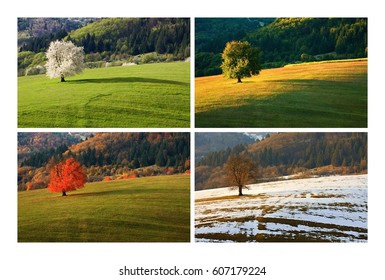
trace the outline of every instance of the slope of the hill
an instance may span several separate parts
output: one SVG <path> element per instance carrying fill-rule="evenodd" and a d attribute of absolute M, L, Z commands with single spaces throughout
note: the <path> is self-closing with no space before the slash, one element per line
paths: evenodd
<path fill-rule="evenodd" d="M 136 127 L 190 127 L 190 62 L 172 62 L 170 63 L 155 63 L 121 67 L 107 67 L 92 69 L 87 69 L 82 73 L 73 77 L 66 79 L 67 83 L 58 83 L 58 79 L 50 79 L 43 75 L 18 77 L 18 127 L 60 127 L 64 128 L 75 127 L 109 127 L 127 127 L 131 128 Z"/>
<path fill-rule="evenodd" d="M 196 242 L 366 242 L 368 237 L 367 216 L 368 205 L 367 200 L 367 175 L 356 175 L 352 176 L 338 176 L 277 182 L 252 185 L 244 197 L 235 196 L 229 189 L 222 189 L 208 190 L 195 192 L 195 232 Z"/>
<path fill-rule="evenodd" d="M 105 182 L 87 183 L 83 189 L 71 192 L 66 197 L 62 197 L 56 193 L 51 193 L 45 189 L 18 193 L 18 233 L 17 237 L 19 242 L 189 242 L 190 238 L 190 175 L 176 175 L 172 176 L 161 176 Z"/>
<path fill-rule="evenodd" d="M 105 164 L 127 165 L 132 168 L 143 167 L 156 164 L 159 166 L 170 166 L 179 165 L 184 166 L 185 161 L 189 159 L 190 143 L 190 135 L 187 133 L 98 133 L 93 137 L 88 140 L 73 146 L 69 149 L 69 153 L 79 158 L 80 162 L 87 166 L 96 165 L 102 166 Z"/>
<path fill-rule="evenodd" d="M 93 52 L 118 52 L 133 55 L 141 54 L 155 51 L 160 54 L 167 53 L 173 54 L 182 59 L 189 57 L 190 35 L 190 22 L 188 18 L 105 18 L 92 23 L 69 33 L 68 39 L 72 40 L 83 46 L 86 53 Z"/>
<path fill-rule="evenodd" d="M 248 34 L 247 39 L 255 46 L 261 49 L 263 53 L 261 58 L 263 63 L 267 63 L 281 65 L 297 61 L 322 60 L 336 58 L 355 58 L 367 56 L 367 18 L 277 18 L 274 22 L 261 29 Z"/>
<path fill-rule="evenodd" d="M 352 60 L 330 61 L 298 64 L 286 67 L 262 70 L 259 75 L 244 79 L 242 84 L 220 76 L 200 77 L 195 79 L 195 109 L 196 115 L 195 122 L 197 127 L 291 127 L 367 127 L 368 64 L 368 60 L 362 59 Z"/>

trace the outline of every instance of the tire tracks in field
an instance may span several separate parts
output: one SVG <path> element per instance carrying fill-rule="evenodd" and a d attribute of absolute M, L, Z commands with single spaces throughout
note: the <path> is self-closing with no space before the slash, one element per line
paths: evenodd
<path fill-rule="evenodd" d="M 87 127 L 87 125 L 91 119 L 87 116 L 90 114 L 89 111 L 88 113 L 90 104 L 98 99 L 109 96 L 112 96 L 112 93 L 105 94 L 101 93 L 102 94 L 97 94 L 97 95 L 92 97 L 86 101 L 82 107 L 82 110 L 80 110 L 79 119 L 80 121 L 81 119 L 83 123 L 81 125 L 85 127 Z"/>
<path fill-rule="evenodd" d="M 89 105 L 92 102 L 98 99 L 103 97 L 112 96 L 112 93 L 108 93 L 110 94 L 99 94 L 89 99 L 84 105 L 85 107 Z"/>

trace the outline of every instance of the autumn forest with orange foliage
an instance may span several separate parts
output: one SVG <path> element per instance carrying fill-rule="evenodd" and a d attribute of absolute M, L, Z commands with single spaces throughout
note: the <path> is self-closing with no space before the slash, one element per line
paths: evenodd
<path fill-rule="evenodd" d="M 63 185 L 67 191 L 75 189 L 86 182 L 128 179 L 150 176 L 179 174 L 184 173 L 189 174 L 190 166 L 190 133 L 184 133 L 50 133 L 18 133 L 18 190 L 26 190 L 48 188 L 52 191 L 63 192 Z M 84 172 L 85 179 L 84 183 L 81 175 L 70 180 L 78 182 L 71 184 L 62 179 L 70 174 L 80 170 Z"/>

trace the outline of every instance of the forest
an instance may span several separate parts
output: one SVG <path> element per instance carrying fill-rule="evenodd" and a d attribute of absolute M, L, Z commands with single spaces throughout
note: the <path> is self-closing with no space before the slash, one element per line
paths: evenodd
<path fill-rule="evenodd" d="M 243 25 L 239 24 L 240 19 L 226 19 L 226 28 L 220 29 L 223 19 L 201 19 L 196 21 L 196 42 L 197 46 L 195 51 L 196 59 L 195 70 L 196 76 L 207 76 L 220 74 L 221 54 L 227 41 L 234 40 L 247 41 L 259 49 L 262 68 L 272 68 L 300 62 L 367 57 L 367 18 L 288 18 L 262 19 L 244 19 L 244 23 L 252 20 L 258 26 Z M 200 41 L 212 30 L 212 37 L 205 45 Z"/>
<path fill-rule="evenodd" d="M 68 141 L 67 134 L 57 134 L 56 138 L 62 135 L 62 140 L 57 142 L 55 147 L 48 145 L 46 149 L 33 150 L 28 153 L 28 149 L 19 147 L 19 151 L 24 151 L 23 156 L 19 155 L 18 170 L 18 190 L 43 188 L 47 187 L 49 180 L 49 172 L 52 167 L 64 158 L 72 157 L 83 165 L 85 169 L 88 182 L 118 179 L 125 179 L 137 177 L 190 172 L 190 135 L 186 133 L 97 133 L 91 135 L 86 139 L 74 144 Z M 50 135 L 46 136 L 27 133 L 19 133 L 19 143 L 21 147 L 23 142 L 33 142 L 36 137 L 43 139 L 51 139 Z"/>
<path fill-rule="evenodd" d="M 83 21 L 68 21 L 61 22 L 56 19 L 46 19 L 42 22 L 38 18 L 34 21 L 21 18 L 18 21 L 18 63 L 19 75 L 31 74 L 36 72 L 27 70 L 32 67 L 43 66 L 45 59 L 44 52 L 48 49 L 49 43 L 55 40 L 73 41 L 77 46 L 82 46 L 86 55 L 86 62 L 89 67 L 99 67 L 109 62 L 128 60 L 136 63 L 145 62 L 184 60 L 190 56 L 190 20 L 186 18 L 117 18 L 83 19 Z M 142 59 L 138 56 L 151 53 L 153 54 Z M 40 27 L 34 29 L 35 24 Z"/>
<path fill-rule="evenodd" d="M 349 174 L 366 173 L 368 168 L 367 159 L 367 133 L 279 133 L 277 134 L 268 134 L 261 140 L 257 139 L 255 143 L 250 145 L 246 145 L 240 144 L 234 147 L 210 153 L 196 163 L 196 189 L 202 189 L 227 186 L 225 182 L 221 179 L 224 177 L 223 168 L 231 154 L 244 154 L 253 160 L 258 167 L 259 181 L 264 181 L 277 180 L 278 177 L 291 175 L 304 176 L 339 174 Z"/>
<path fill-rule="evenodd" d="M 195 76 L 208 76 L 222 73 L 220 67 L 221 61 L 221 54 L 227 42 L 234 40 L 241 40 L 250 32 L 254 31 L 272 22 L 275 19 L 269 18 L 195 18 Z"/>

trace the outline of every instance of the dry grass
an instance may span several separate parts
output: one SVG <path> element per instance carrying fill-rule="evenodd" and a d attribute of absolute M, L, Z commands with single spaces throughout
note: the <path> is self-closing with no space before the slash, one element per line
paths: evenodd
<path fill-rule="evenodd" d="M 326 126 L 333 127 L 367 127 L 367 61 L 358 61 L 354 60 L 343 62 L 308 64 L 301 64 L 289 67 L 262 70 L 260 75 L 243 79 L 243 83 L 239 84 L 234 80 L 228 80 L 220 75 L 215 76 L 195 78 L 195 101 L 196 121 L 197 127 L 322 127 Z"/>

